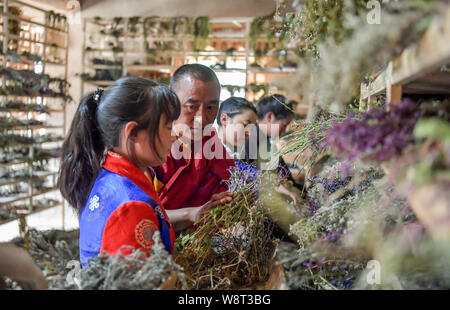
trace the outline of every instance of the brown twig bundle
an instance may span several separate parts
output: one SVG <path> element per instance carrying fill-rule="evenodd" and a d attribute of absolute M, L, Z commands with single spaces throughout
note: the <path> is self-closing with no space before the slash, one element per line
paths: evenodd
<path fill-rule="evenodd" d="M 274 252 L 275 244 L 271 236 L 271 226 L 259 202 L 258 193 L 261 182 L 261 173 L 254 169 L 240 166 L 231 170 L 232 176 L 228 182 L 229 190 L 235 193 L 232 201 L 219 206 L 208 213 L 196 224 L 197 228 L 193 233 L 183 236 L 179 242 L 180 251 L 176 257 L 176 262 L 183 266 L 188 280 L 188 286 L 193 289 L 223 289 L 252 288 L 268 279 L 270 263 Z"/>

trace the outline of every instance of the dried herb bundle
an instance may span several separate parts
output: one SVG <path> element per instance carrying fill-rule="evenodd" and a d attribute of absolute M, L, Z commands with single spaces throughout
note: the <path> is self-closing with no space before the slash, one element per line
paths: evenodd
<path fill-rule="evenodd" d="M 316 120 L 312 122 L 300 121 L 294 123 L 295 130 L 285 135 L 281 138 L 281 144 L 283 145 L 277 152 L 274 158 L 294 153 L 295 154 L 294 161 L 296 163 L 299 159 L 303 159 L 303 165 L 301 166 L 301 170 L 306 169 L 310 169 L 317 158 L 324 150 L 322 143 L 326 136 L 327 130 L 336 122 L 340 122 L 345 119 L 345 116 L 337 114 L 328 114 L 324 115 L 318 115 Z M 303 156 L 307 154 L 309 156 Z"/>
<path fill-rule="evenodd" d="M 49 288 L 52 288 L 56 285 L 60 285 L 64 283 L 66 274 L 68 270 L 67 267 L 69 261 L 79 259 L 78 236 L 78 230 L 68 232 L 59 230 L 39 231 L 35 229 L 30 229 L 25 232 L 25 238 L 17 238 L 11 241 L 18 246 L 23 247 L 28 251 L 49 281 Z"/>
<path fill-rule="evenodd" d="M 87 267 L 81 270 L 72 269 L 79 264 L 78 230 L 67 232 L 57 230 L 41 231 L 33 229 L 26 232 L 26 237 L 13 240 L 15 244 L 26 248 L 49 281 L 49 289 L 103 289 L 107 290 L 120 289 L 136 289 L 140 290 L 151 289 L 157 289 L 168 277 L 175 270 L 182 287 L 184 288 L 184 279 L 181 267 L 174 263 L 172 256 L 168 253 L 160 240 L 159 232 L 154 233 L 153 239 L 155 242 L 150 253 L 150 257 L 140 250 L 130 249 L 130 254 L 126 256 L 119 254 L 114 256 L 102 254 L 90 259 Z M 17 288 L 16 284 L 11 288 Z"/>
<path fill-rule="evenodd" d="M 401 154 L 403 149 L 413 141 L 412 133 L 416 123 L 423 113 L 423 110 L 417 104 L 410 100 L 406 99 L 400 105 L 390 105 L 390 111 L 386 111 L 385 107 L 373 109 L 360 115 L 360 119 L 356 119 L 353 115 L 348 115 L 347 119 L 339 123 L 335 122 L 327 132 L 325 143 L 330 146 L 333 151 L 341 157 L 351 160 L 356 158 L 360 158 L 365 161 L 374 161 L 380 163 L 388 160 L 394 156 Z"/>
<path fill-rule="evenodd" d="M 117 289 L 138 290 L 146 290 L 157 289 L 168 277 L 172 271 L 176 271 L 183 289 L 184 287 L 184 280 L 181 267 L 174 262 L 172 257 L 166 250 L 160 239 L 158 230 L 153 236 L 154 245 L 153 245 L 150 253 L 150 257 L 146 257 L 146 254 L 140 250 L 131 249 L 131 254 L 124 256 L 118 254 L 114 256 L 102 254 L 88 261 L 88 266 L 81 271 L 78 288 L 83 290 L 88 289 L 113 290 Z"/>
<path fill-rule="evenodd" d="M 271 237 L 271 228 L 266 216 L 259 202 L 258 193 L 261 183 L 261 173 L 251 167 L 239 166 L 231 170 L 231 177 L 228 181 L 229 190 L 235 193 L 233 200 L 229 203 L 221 205 L 210 211 L 196 224 L 197 230 L 179 239 L 179 252 L 176 256 L 176 261 L 184 267 L 188 280 L 188 286 L 192 289 L 219 289 L 252 288 L 268 279 L 270 262 L 274 251 L 274 242 Z"/>

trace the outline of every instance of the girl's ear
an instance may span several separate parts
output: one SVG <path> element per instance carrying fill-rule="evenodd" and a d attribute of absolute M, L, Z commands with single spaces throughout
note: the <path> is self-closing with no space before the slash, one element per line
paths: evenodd
<path fill-rule="evenodd" d="M 123 131 L 124 139 L 125 137 L 124 141 L 128 141 L 126 140 L 129 139 L 132 141 L 134 141 L 137 135 L 137 133 L 133 132 L 136 127 L 138 126 L 137 122 L 133 121 L 129 121 L 125 126 Z"/>
<path fill-rule="evenodd" d="M 271 123 L 275 121 L 275 116 L 273 112 L 268 112 L 265 116 L 264 118 L 266 122 Z"/>
<path fill-rule="evenodd" d="M 227 125 L 227 124 L 229 120 L 229 116 L 225 113 L 221 113 L 220 117 L 220 121 L 222 126 Z"/>

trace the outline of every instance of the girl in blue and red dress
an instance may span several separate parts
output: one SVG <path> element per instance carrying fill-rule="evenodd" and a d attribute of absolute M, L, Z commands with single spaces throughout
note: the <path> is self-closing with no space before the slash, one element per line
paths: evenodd
<path fill-rule="evenodd" d="M 158 166 L 165 162 L 172 144 L 177 137 L 172 134 L 172 122 L 177 119 L 180 113 L 180 104 L 176 95 L 166 87 L 147 79 L 135 77 L 125 77 L 118 80 L 104 92 L 98 90 L 85 96 L 78 107 L 62 149 L 62 158 L 58 186 L 63 196 L 79 214 L 80 235 L 79 242 L 81 263 L 85 267 L 88 259 L 106 251 L 110 255 L 120 251 L 125 255 L 130 252 L 129 247 L 149 252 L 153 243 L 152 238 L 154 232 L 159 231 L 166 250 L 172 253 L 175 237 L 174 230 L 148 176 L 150 166 Z M 215 198 L 204 206 L 205 211 L 229 199 L 221 196 Z"/>

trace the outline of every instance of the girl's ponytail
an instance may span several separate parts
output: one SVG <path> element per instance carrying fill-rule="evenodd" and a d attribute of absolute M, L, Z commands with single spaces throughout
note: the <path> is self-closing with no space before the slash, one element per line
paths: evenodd
<path fill-rule="evenodd" d="M 63 144 L 61 163 L 59 174 L 58 186 L 64 198 L 65 198 L 79 213 L 86 203 L 92 186 L 101 167 L 101 163 L 106 147 L 101 135 L 97 122 L 97 107 L 100 100 L 98 92 L 85 95 L 81 102 L 75 114 L 68 134 Z"/>
<path fill-rule="evenodd" d="M 61 164 L 59 174 L 58 186 L 64 198 L 80 213 L 86 203 L 101 167 L 102 161 L 106 150 L 113 150 L 122 146 L 122 142 L 127 148 L 131 160 L 135 165 L 139 164 L 135 152 L 134 145 L 129 136 L 126 141 L 121 141 L 121 133 L 126 124 L 133 121 L 138 124 L 136 131 L 145 130 L 149 136 L 149 142 L 150 150 L 159 156 L 159 151 L 156 146 L 156 142 L 159 137 L 159 126 L 162 115 L 166 116 L 167 123 L 174 121 L 180 116 L 180 104 L 176 95 L 166 87 L 147 79 L 128 76 L 119 79 L 106 89 L 104 93 L 98 90 L 85 96 L 82 100 L 75 114 L 69 131 L 63 145 Z"/>

